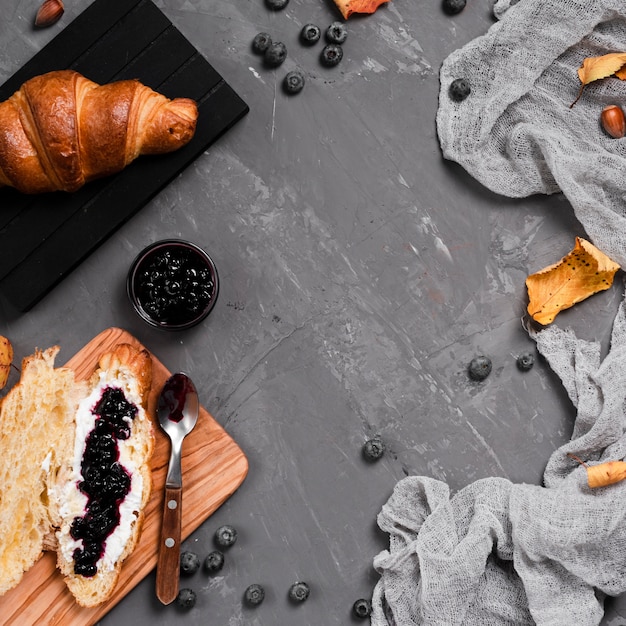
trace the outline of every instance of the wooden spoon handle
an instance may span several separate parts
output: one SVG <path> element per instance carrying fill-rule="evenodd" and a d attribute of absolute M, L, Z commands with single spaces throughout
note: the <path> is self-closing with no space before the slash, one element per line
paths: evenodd
<path fill-rule="evenodd" d="M 180 564 L 181 525 L 182 513 L 182 487 L 165 487 L 165 493 L 161 533 L 158 556 L 156 578 L 156 595 L 163 604 L 169 604 L 175 600 L 178 594 L 179 586 Z"/>

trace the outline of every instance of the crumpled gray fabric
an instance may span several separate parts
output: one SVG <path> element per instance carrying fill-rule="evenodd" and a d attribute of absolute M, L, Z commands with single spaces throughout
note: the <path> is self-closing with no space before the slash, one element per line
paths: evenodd
<path fill-rule="evenodd" d="M 399 482 L 378 516 L 379 527 L 390 535 L 389 549 L 376 556 L 373 563 L 380 576 L 373 595 L 372 626 L 485 626 L 537 624 L 546 626 L 597 625 L 602 620 L 604 596 L 626 593 L 626 481 L 593 490 L 587 486 L 586 471 L 568 453 L 594 464 L 626 457 L 626 300 L 615 317 L 610 351 L 602 361 L 599 343 L 579 340 L 572 331 L 553 326 L 531 334 L 553 370 L 558 374 L 577 412 L 571 440 L 552 454 L 545 469 L 543 486 L 516 484 L 498 477 L 474 482 L 453 495 L 445 483 L 428 477 L 411 476 Z M 450 55 L 442 65 L 437 129 L 444 156 L 461 164 L 472 176 L 494 192 L 513 197 L 563 192 L 592 242 L 626 269 L 626 139 L 616 140 L 604 135 L 598 121 L 603 106 L 626 101 L 626 82 L 611 78 L 587 86 L 578 102 L 571 108 L 581 86 L 576 72 L 585 57 L 626 50 L 626 0 L 499 0 L 493 8 L 498 21 L 488 32 Z M 458 104 L 448 97 L 449 84 L 459 76 L 470 80 L 471 96 Z"/>
<path fill-rule="evenodd" d="M 476 481 L 452 496 L 446 483 L 430 478 L 411 476 L 399 482 L 378 516 L 378 524 L 390 537 L 390 547 L 376 556 L 373 563 L 380 576 L 373 595 L 373 626 L 430 626 L 565 625 L 594 626 L 602 620 L 604 596 L 626 593 L 626 480 L 604 488 L 588 488 L 586 469 L 567 454 L 571 453 L 593 465 L 604 461 L 623 459 L 626 454 L 626 304 L 622 303 L 614 322 L 609 354 L 601 361 L 599 343 L 577 339 L 571 330 L 553 326 L 534 334 L 538 349 L 561 379 L 578 413 L 571 441 L 554 451 L 544 473 L 544 486 L 518 484 L 496 477 Z"/>
<path fill-rule="evenodd" d="M 494 6 L 494 13 L 501 18 L 485 35 L 477 38 L 445 59 L 440 71 L 441 86 L 437 116 L 437 130 L 444 158 L 458 162 L 475 178 L 494 192 L 511 197 L 563 192 L 592 242 L 622 267 L 626 265 L 626 139 L 613 139 L 603 132 L 598 121 L 603 106 L 617 103 L 626 106 L 626 81 L 608 78 L 589 84 L 576 104 L 572 107 L 581 87 L 577 72 L 585 57 L 626 51 L 626 1 L 620 0 L 502 0 Z M 448 95 L 450 83 L 457 78 L 466 78 L 471 86 L 471 94 L 463 102 L 454 102 Z"/>

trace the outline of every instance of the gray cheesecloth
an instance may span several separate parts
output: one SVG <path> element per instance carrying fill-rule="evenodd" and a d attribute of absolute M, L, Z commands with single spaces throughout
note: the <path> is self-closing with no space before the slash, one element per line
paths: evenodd
<path fill-rule="evenodd" d="M 377 517 L 380 528 L 390 535 L 390 547 L 373 558 L 380 577 L 373 594 L 371 623 L 375 626 L 430 626 L 524 624 L 594 626 L 602 620 L 604 597 L 626 593 L 626 481 L 593 490 L 587 486 L 586 470 L 566 454 L 570 452 L 592 464 L 626 457 L 626 303 L 622 302 L 614 321 L 609 354 L 601 361 L 599 343 L 579 340 L 572 331 L 551 326 L 532 334 L 539 350 L 564 385 L 577 413 L 571 440 L 553 453 L 545 470 L 543 486 L 516 484 L 500 477 L 478 480 L 452 495 L 447 484 L 428 477 L 411 476 L 400 481 Z M 607 104 L 626 101 L 626 82 L 611 77 L 588 85 L 576 105 L 570 108 L 580 89 L 577 71 L 586 57 L 626 51 L 626 0 L 498 0 L 493 11 L 498 20 L 485 34 L 448 56 L 440 71 L 441 88 L 437 124 L 443 156 L 462 165 L 472 176 L 494 192 L 511 197 L 563 192 L 592 243 L 626 269 L 626 139 L 611 139 L 598 130 L 599 111 Z M 448 95 L 449 84 L 460 76 L 469 80 L 472 92 L 466 100 L 456 103 Z"/>

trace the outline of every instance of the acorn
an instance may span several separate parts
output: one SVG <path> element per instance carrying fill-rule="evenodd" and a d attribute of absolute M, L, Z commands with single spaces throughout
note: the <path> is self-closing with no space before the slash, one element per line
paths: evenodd
<path fill-rule="evenodd" d="M 626 134 L 626 119 L 623 110 L 618 105 L 609 105 L 602 110 L 601 117 L 601 123 L 604 130 L 613 138 L 623 138 Z"/>
<path fill-rule="evenodd" d="M 41 28 L 49 26 L 55 23 L 60 19 L 64 12 L 64 5 L 62 0 L 44 0 L 37 13 L 35 19 L 35 26 Z"/>

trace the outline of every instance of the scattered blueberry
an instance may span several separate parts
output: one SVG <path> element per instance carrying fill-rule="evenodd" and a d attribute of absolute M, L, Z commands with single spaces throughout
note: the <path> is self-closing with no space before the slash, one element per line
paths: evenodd
<path fill-rule="evenodd" d="M 259 32 L 254 38 L 252 42 L 252 50 L 257 54 L 264 54 L 268 48 L 272 43 L 272 38 L 268 33 L 264 32 Z"/>
<path fill-rule="evenodd" d="M 180 589 L 178 595 L 176 599 L 177 604 L 183 608 L 190 609 L 194 607 L 196 603 L 196 594 L 192 589 L 184 588 Z"/>
<path fill-rule="evenodd" d="M 285 92 L 289 94 L 295 94 L 299 93 L 303 89 L 305 82 L 304 75 L 300 71 L 296 70 L 291 70 L 285 77 L 283 81 L 283 87 Z"/>
<path fill-rule="evenodd" d="M 371 615 L 371 602 L 366 599 L 358 599 L 353 605 L 353 614 L 358 618 L 363 619 Z"/>
<path fill-rule="evenodd" d="M 487 357 L 482 355 L 473 358 L 469 364 L 468 369 L 468 373 L 471 379 L 478 381 L 481 381 L 488 377 L 492 369 L 492 361 Z"/>
<path fill-rule="evenodd" d="M 200 560 L 198 556 L 194 553 L 190 551 L 183 551 L 180 556 L 180 569 L 182 574 L 187 575 L 191 575 L 195 573 L 199 569 L 200 565 Z"/>
<path fill-rule="evenodd" d="M 245 603 L 251 606 L 256 606 L 260 605 L 263 601 L 265 597 L 264 589 L 261 585 L 257 584 L 252 584 L 245 589 L 244 597 Z"/>
<path fill-rule="evenodd" d="M 471 92 L 471 88 L 469 83 L 466 79 L 462 78 L 458 78 L 453 81 L 450 85 L 449 90 L 449 95 L 453 101 L 460 102 L 464 100 L 469 96 Z"/>
<path fill-rule="evenodd" d="M 322 64 L 328 67 L 332 67 L 339 64 L 343 57 L 343 50 L 341 46 L 336 44 L 327 44 L 323 49 L 321 53 L 321 60 Z"/>
<path fill-rule="evenodd" d="M 289 590 L 288 596 L 291 601 L 299 603 L 305 601 L 309 596 L 310 592 L 310 588 L 306 582 L 297 582 L 292 584 Z"/>
<path fill-rule="evenodd" d="M 366 441 L 363 447 L 363 454 L 365 458 L 369 461 L 375 461 L 379 459 L 383 456 L 385 449 L 384 443 L 380 437 L 375 437 L 367 441 Z"/>
<path fill-rule="evenodd" d="M 216 531 L 215 536 L 215 541 L 218 546 L 223 547 L 230 547 L 236 542 L 237 538 L 237 530 L 233 526 L 229 525 L 224 525 L 219 527 Z"/>
<path fill-rule="evenodd" d="M 289 1 L 290 0 L 265 0 L 265 2 L 268 8 L 272 10 L 276 11 L 284 9 L 287 5 Z"/>
<path fill-rule="evenodd" d="M 459 13 L 465 8 L 466 4 L 466 0 L 442 0 L 442 7 L 444 12 L 449 15 L 454 15 Z"/>
<path fill-rule="evenodd" d="M 277 67 L 283 63 L 287 56 L 287 49 L 284 43 L 280 42 L 272 42 L 265 51 L 264 56 L 265 63 L 271 67 Z"/>
<path fill-rule="evenodd" d="M 307 23 L 302 29 L 300 35 L 301 42 L 307 45 L 312 45 L 316 43 L 321 37 L 321 32 L 320 28 L 316 25 L 311 23 Z"/>
<path fill-rule="evenodd" d="M 204 570 L 208 573 L 215 573 L 219 571 L 223 568 L 225 560 L 224 555 L 220 550 L 214 550 L 208 554 L 204 561 Z"/>
<path fill-rule="evenodd" d="M 342 44 L 346 41 L 348 34 L 346 27 L 343 23 L 337 21 L 330 24 L 330 25 L 325 32 L 325 37 L 328 43 L 338 44 Z"/>
<path fill-rule="evenodd" d="M 518 356 L 516 361 L 518 369 L 521 371 L 529 371 L 533 366 L 535 360 L 533 354 L 529 353 L 525 353 Z"/>

